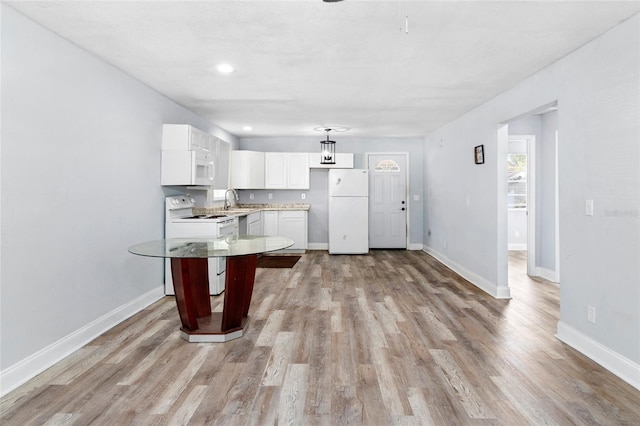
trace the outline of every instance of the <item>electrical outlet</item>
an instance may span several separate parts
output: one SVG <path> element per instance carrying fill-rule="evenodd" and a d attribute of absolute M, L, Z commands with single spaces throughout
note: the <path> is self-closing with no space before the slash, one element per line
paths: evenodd
<path fill-rule="evenodd" d="M 268 193 L 268 199 L 271 200 L 273 199 L 273 195 L 272 193 Z"/>
<path fill-rule="evenodd" d="M 594 306 L 587 305 L 587 317 L 588 321 L 595 324 L 596 322 L 596 311 Z"/>
<path fill-rule="evenodd" d="M 301 193 L 301 199 L 304 200 L 306 199 L 306 195 L 305 193 Z"/>
<path fill-rule="evenodd" d="M 251 199 L 249 200 L 254 200 L 255 196 L 254 198 L 254 193 L 250 193 L 249 198 Z"/>

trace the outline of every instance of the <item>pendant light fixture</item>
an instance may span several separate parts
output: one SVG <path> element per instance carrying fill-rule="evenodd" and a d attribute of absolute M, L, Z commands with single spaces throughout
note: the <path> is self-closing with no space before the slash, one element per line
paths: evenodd
<path fill-rule="evenodd" d="M 329 128 L 325 128 L 326 136 L 326 140 L 321 142 L 321 159 L 320 164 L 335 164 L 335 141 L 329 140 L 329 132 L 333 129 Z"/>

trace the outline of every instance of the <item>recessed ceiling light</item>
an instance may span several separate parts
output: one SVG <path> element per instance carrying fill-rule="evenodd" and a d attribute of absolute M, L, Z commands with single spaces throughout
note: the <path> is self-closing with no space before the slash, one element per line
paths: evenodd
<path fill-rule="evenodd" d="M 251 131 L 252 129 L 252 127 L 250 126 L 243 126 L 242 130 L 247 131 Z"/>
<path fill-rule="evenodd" d="M 218 65 L 217 64 L 216 69 L 217 71 L 223 74 L 229 74 L 234 72 L 236 70 L 235 69 L 231 64 L 225 63 L 223 63 Z"/>

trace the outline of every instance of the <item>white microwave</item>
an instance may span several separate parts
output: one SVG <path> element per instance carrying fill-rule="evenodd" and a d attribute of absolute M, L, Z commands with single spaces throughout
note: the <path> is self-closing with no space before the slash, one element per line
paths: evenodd
<path fill-rule="evenodd" d="M 212 154 L 196 151 L 192 157 L 192 180 L 194 185 L 212 185 L 215 177 L 215 164 Z"/>
<path fill-rule="evenodd" d="M 200 151 L 167 150 L 169 151 L 162 151 L 162 158 L 161 185 L 212 185 L 215 178 L 215 163 L 213 155 L 209 153 Z"/>

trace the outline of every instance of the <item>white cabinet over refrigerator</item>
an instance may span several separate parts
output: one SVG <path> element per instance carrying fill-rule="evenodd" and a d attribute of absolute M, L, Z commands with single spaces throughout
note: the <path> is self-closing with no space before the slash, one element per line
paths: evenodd
<path fill-rule="evenodd" d="M 295 153 L 267 152 L 265 155 L 265 188 L 270 189 L 309 189 L 310 180 L 309 157 L 309 153 Z"/>
<path fill-rule="evenodd" d="M 368 229 L 368 186 L 369 182 L 368 169 L 332 169 L 328 171 L 329 213 L 329 254 L 364 254 L 369 252 Z"/>

